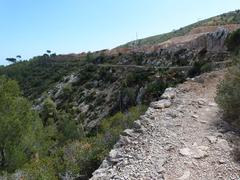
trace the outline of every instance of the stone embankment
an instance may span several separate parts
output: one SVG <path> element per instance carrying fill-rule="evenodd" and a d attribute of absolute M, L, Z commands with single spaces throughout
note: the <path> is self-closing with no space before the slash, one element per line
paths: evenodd
<path fill-rule="evenodd" d="M 125 180 L 134 179 L 138 180 L 142 179 L 171 180 L 191 180 L 240 179 L 240 165 L 236 158 L 235 153 L 240 140 L 235 131 L 221 119 L 221 113 L 217 105 L 214 101 L 216 93 L 216 86 L 223 77 L 224 71 L 214 71 L 189 80 L 175 88 L 168 88 L 162 96 L 161 100 L 152 103 L 145 114 L 138 119 L 134 124 L 134 129 L 128 129 L 123 132 L 120 139 L 103 162 L 101 166 L 93 174 L 92 180 L 105 180 L 112 179 Z"/>

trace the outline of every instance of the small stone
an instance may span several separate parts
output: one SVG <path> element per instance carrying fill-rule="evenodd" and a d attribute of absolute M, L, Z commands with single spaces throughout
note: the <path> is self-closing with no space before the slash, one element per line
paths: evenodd
<path fill-rule="evenodd" d="M 185 170 L 187 171 L 184 171 L 183 175 L 180 177 L 176 179 L 178 180 L 185 180 L 189 179 L 191 174 L 189 170 Z"/>
<path fill-rule="evenodd" d="M 196 119 L 200 117 L 199 116 L 194 114 L 194 115 L 191 116 Z"/>
<path fill-rule="evenodd" d="M 130 143 L 131 141 L 128 136 L 124 136 L 120 135 L 120 137 L 119 141 L 121 145 L 125 145 Z"/>
<path fill-rule="evenodd" d="M 123 131 L 122 134 L 124 136 L 128 136 L 133 137 L 134 135 L 134 130 L 130 129 L 127 129 Z"/>
<path fill-rule="evenodd" d="M 179 152 L 182 156 L 191 156 L 192 154 L 191 150 L 188 148 L 182 148 L 184 149 L 180 149 Z"/>
<path fill-rule="evenodd" d="M 161 98 L 164 99 L 174 99 L 176 95 L 176 93 L 175 88 L 167 88 L 163 94 L 162 94 Z"/>
<path fill-rule="evenodd" d="M 167 108 L 171 106 L 171 102 L 168 100 L 164 99 L 156 102 L 152 102 L 150 105 L 150 107 L 151 107 L 155 109 L 162 109 Z"/>
<path fill-rule="evenodd" d="M 198 104 L 202 106 L 206 104 L 206 101 L 203 99 L 199 99 L 198 102 Z"/>
<path fill-rule="evenodd" d="M 157 173 L 163 173 L 167 170 L 163 167 L 160 167 L 157 171 Z"/>
<path fill-rule="evenodd" d="M 141 129 L 142 125 L 141 127 L 141 123 L 140 120 L 136 120 L 138 121 L 134 121 L 133 126 L 134 129 Z"/>
<path fill-rule="evenodd" d="M 135 132 L 138 133 L 144 133 L 146 130 L 146 128 L 142 127 L 139 129 L 135 129 Z"/>
<path fill-rule="evenodd" d="M 107 168 L 111 165 L 110 164 L 107 160 L 103 160 L 102 165 L 101 163 L 100 169 L 103 168 Z"/>
<path fill-rule="evenodd" d="M 177 117 L 177 114 L 173 112 L 168 112 L 167 115 L 174 119 L 175 118 Z"/>
<path fill-rule="evenodd" d="M 207 124 L 209 122 L 202 120 L 198 121 L 203 124 Z"/>
<path fill-rule="evenodd" d="M 224 159 L 220 159 L 219 162 L 221 164 L 225 164 L 226 162 L 226 160 Z"/>
<path fill-rule="evenodd" d="M 212 107 L 217 107 L 217 104 L 214 102 L 207 104 Z"/>
<path fill-rule="evenodd" d="M 116 158 L 118 155 L 118 151 L 116 149 L 112 149 L 109 154 L 109 158 Z"/>
<path fill-rule="evenodd" d="M 197 147 L 197 148 L 194 153 L 194 156 L 192 156 L 196 159 L 200 159 L 204 158 L 208 156 L 207 149 L 208 151 L 208 147 L 206 146 L 201 146 Z"/>
<path fill-rule="evenodd" d="M 217 138 L 214 136 L 208 136 L 206 137 L 211 144 L 212 144 L 217 142 Z"/>
<path fill-rule="evenodd" d="M 219 139 L 216 145 L 217 147 L 217 148 L 221 149 L 226 152 L 229 152 L 231 149 L 227 141 L 228 140 L 223 139 Z"/>

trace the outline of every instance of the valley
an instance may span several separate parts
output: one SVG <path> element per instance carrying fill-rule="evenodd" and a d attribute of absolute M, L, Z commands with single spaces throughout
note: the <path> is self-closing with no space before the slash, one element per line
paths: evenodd
<path fill-rule="evenodd" d="M 236 142 L 239 138 L 235 130 L 224 131 L 225 127 L 231 127 L 222 119 L 221 108 L 216 104 L 214 99 L 218 93 L 218 84 L 222 82 L 228 67 L 237 65 L 238 54 L 229 45 L 237 39 L 240 26 L 240 11 L 238 10 L 207 19 L 163 35 L 155 36 L 130 42 L 110 50 L 105 50 L 76 54 L 57 55 L 51 52 L 5 66 L 0 66 L 2 102 L 10 104 L 1 104 L 3 117 L 2 121 L 14 119 L 17 126 L 20 139 L 12 144 L 0 144 L 0 179 L 56 179 L 68 180 L 73 179 L 177 179 L 226 179 L 230 176 L 234 179 L 239 179 L 239 166 L 231 154 L 233 149 L 237 149 Z M 25 124 L 25 117 L 15 118 L 21 114 L 21 104 L 11 109 L 12 105 L 23 101 L 26 112 L 26 126 L 22 129 L 21 124 Z M 9 130 L 7 122 L 1 130 Z M 16 162 L 13 166 L 10 159 Z M 9 93 L 9 89 L 17 90 Z M 22 130 L 28 129 L 29 134 Z M 1 137 L 7 137 L 5 132 Z"/>

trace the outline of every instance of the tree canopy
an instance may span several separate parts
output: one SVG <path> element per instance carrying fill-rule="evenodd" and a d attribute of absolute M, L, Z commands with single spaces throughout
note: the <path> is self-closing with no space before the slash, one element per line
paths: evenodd
<path fill-rule="evenodd" d="M 21 97 L 21 95 L 18 84 L 15 81 L 0 77 L 0 170 L 11 172 L 21 167 L 25 163 L 34 157 L 38 157 L 46 154 L 49 147 L 51 143 L 51 139 L 46 136 L 46 131 L 43 127 L 42 122 L 39 117 L 38 114 L 33 111 L 31 105 L 25 98 Z"/>

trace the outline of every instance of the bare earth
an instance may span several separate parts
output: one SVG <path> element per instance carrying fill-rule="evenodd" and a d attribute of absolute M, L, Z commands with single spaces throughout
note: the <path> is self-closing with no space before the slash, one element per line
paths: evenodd
<path fill-rule="evenodd" d="M 240 180 L 240 163 L 236 151 L 237 147 L 240 142 L 239 136 L 232 130 L 230 126 L 221 119 L 221 113 L 214 100 L 217 85 L 223 77 L 225 71 L 217 71 L 204 74 L 192 80 L 190 80 L 180 85 L 175 89 L 176 97 L 171 100 L 171 107 L 160 109 L 152 106 L 140 120 L 142 127 L 142 132 L 132 131 L 125 133 L 121 140 L 110 153 L 108 158 L 94 174 L 93 179 L 134 179 L 179 180 L 216 180 L 220 179 L 227 180 Z"/>

